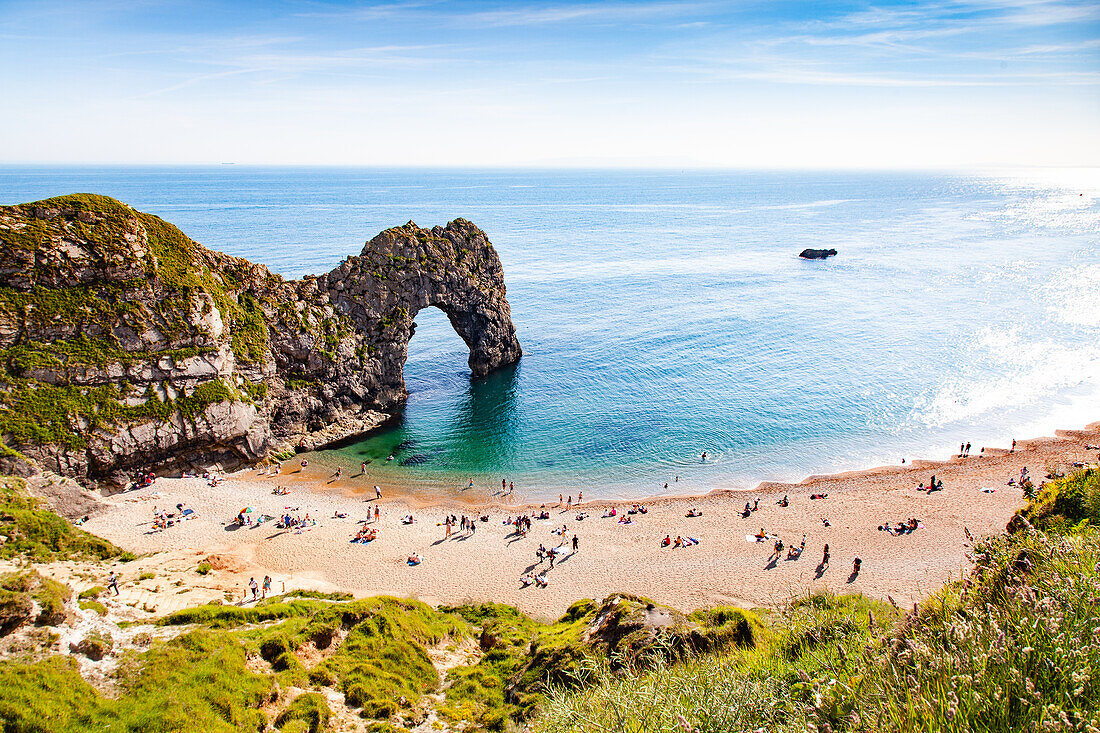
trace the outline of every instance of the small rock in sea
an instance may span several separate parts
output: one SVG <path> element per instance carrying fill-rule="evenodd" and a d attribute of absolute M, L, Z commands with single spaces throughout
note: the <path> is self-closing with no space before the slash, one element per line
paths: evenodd
<path fill-rule="evenodd" d="M 837 249 L 804 249 L 799 255 L 800 258 L 807 259 L 825 259 L 828 257 L 837 255 Z"/>

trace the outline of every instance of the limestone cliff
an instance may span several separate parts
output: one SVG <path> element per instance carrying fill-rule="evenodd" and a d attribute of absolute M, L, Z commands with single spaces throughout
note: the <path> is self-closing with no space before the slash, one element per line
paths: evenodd
<path fill-rule="evenodd" d="M 368 431 L 402 408 L 406 395 L 402 373 L 418 310 L 431 306 L 441 308 L 470 349 L 469 367 L 476 377 L 521 358 L 498 257 L 482 230 L 462 219 L 426 231 L 411 223 L 379 233 L 361 251 L 325 275 L 290 282 L 257 264 L 205 249 L 163 220 L 106 197 L 80 194 L 0 209 L 0 427 L 2 459 L 12 469 L 27 469 L 27 462 L 91 482 L 121 483 L 135 469 L 241 465 L 280 450 L 314 448 Z"/>

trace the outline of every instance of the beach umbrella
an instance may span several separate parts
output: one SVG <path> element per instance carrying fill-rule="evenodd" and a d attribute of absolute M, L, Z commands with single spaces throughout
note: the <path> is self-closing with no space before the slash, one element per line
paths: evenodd
<path fill-rule="evenodd" d="M 239 513 L 250 513 L 254 511 L 254 508 L 249 506 L 249 507 L 242 508 L 241 512 Z"/>

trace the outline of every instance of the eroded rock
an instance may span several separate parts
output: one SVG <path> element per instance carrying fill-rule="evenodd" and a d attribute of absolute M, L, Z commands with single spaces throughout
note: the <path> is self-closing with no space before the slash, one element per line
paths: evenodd
<path fill-rule="evenodd" d="M 402 374 L 416 314 L 425 307 L 441 308 L 470 350 L 469 365 L 474 378 L 518 360 L 522 354 L 512 322 L 499 259 L 483 231 L 462 218 L 427 230 L 410 223 L 384 231 L 329 273 L 289 282 L 258 264 L 207 250 L 164 221 L 106 197 L 80 194 L 0 209 L 0 425 L 7 463 L 27 460 L 65 476 L 121 483 L 134 470 L 238 466 L 286 449 L 313 449 L 372 430 L 401 409 L 407 396 Z"/>

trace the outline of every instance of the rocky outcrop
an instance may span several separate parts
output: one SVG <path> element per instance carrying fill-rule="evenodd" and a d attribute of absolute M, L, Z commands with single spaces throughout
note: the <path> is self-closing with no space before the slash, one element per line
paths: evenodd
<path fill-rule="evenodd" d="M 518 360 L 522 354 L 511 320 L 500 261 L 483 231 L 463 219 L 427 230 L 410 223 L 381 233 L 328 274 L 289 282 L 260 265 L 205 249 L 162 220 L 105 197 L 81 194 L 0 209 L 0 462 L 10 469 L 31 462 L 66 476 L 122 483 L 136 469 L 239 465 L 292 449 L 312 449 L 371 430 L 399 410 L 407 397 L 402 372 L 417 313 L 425 307 L 440 307 L 469 348 L 471 373 L 477 377 Z"/>
<path fill-rule="evenodd" d="M 837 256 L 837 249 L 804 249 L 799 255 L 800 258 L 807 259 L 825 259 L 831 256 Z"/>

